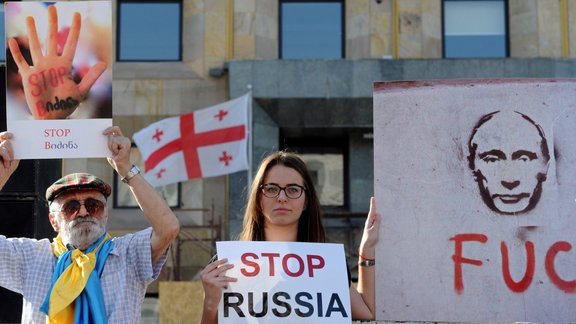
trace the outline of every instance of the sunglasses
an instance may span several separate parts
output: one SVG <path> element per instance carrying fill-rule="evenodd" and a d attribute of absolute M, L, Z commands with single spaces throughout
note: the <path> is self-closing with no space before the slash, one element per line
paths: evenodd
<path fill-rule="evenodd" d="M 105 203 L 97 199 L 92 198 L 88 198 L 82 202 L 75 200 L 70 200 L 64 203 L 59 211 L 66 217 L 71 217 L 77 214 L 80 210 L 82 205 L 91 216 L 95 216 L 100 214 L 104 210 Z"/>

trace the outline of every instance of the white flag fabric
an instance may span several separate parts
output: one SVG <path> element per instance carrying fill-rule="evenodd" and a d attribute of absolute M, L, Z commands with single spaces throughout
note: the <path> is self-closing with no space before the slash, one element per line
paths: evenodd
<path fill-rule="evenodd" d="M 232 100 L 177 117 L 168 118 L 152 124 L 134 134 L 133 138 L 140 151 L 145 162 L 145 178 L 155 187 L 202 177 L 208 177 L 228 174 L 248 169 L 247 149 L 248 109 L 251 96 L 247 94 Z"/>

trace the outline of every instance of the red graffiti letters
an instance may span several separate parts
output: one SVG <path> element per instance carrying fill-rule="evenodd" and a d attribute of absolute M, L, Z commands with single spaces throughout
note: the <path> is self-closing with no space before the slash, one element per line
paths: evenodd
<path fill-rule="evenodd" d="M 510 272 L 509 253 L 507 243 L 502 241 L 500 245 L 500 249 L 502 262 L 502 274 L 504 282 L 508 289 L 516 293 L 521 293 L 526 291 L 530 286 L 534 278 L 536 258 L 534 242 L 528 241 L 525 242 L 526 258 L 526 265 L 523 278 L 517 282 L 513 280 Z M 484 244 L 489 240 L 485 234 L 469 233 L 455 235 L 449 239 L 455 243 L 455 250 L 452 259 L 454 263 L 454 288 L 457 294 L 461 294 L 464 290 L 463 267 L 464 264 L 478 266 L 482 266 L 483 261 L 463 256 L 463 244 L 468 243 L 468 244 L 479 243 Z M 559 289 L 567 293 L 572 293 L 576 292 L 576 280 L 565 280 L 559 276 L 556 268 L 555 261 L 560 252 L 568 252 L 573 248 L 570 243 L 563 241 L 557 241 L 548 248 L 545 258 L 545 262 L 544 266 L 548 277 L 553 284 Z"/>

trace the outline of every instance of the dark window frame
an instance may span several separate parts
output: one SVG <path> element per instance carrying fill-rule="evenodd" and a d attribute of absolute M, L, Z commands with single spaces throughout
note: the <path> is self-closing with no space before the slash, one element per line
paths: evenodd
<path fill-rule="evenodd" d="M 139 206 L 137 204 L 133 205 L 119 205 L 118 200 L 119 187 L 121 184 L 121 179 L 117 172 L 113 172 L 112 197 L 113 195 L 113 209 L 121 209 L 128 210 L 139 209 Z M 177 186 L 177 203 L 174 205 L 167 204 L 173 209 L 178 209 L 183 205 L 182 198 L 182 183 L 178 181 Z M 137 145 L 135 143 L 131 143 L 131 149 L 137 148 Z M 142 175 L 145 173 L 144 167 L 140 167 Z"/>
<path fill-rule="evenodd" d="M 151 0 L 118 0 L 116 6 L 117 11 L 116 38 L 116 61 L 119 62 L 181 62 L 183 57 L 183 0 L 166 0 L 162 1 L 158 0 L 155 1 Z M 121 10 L 122 5 L 127 3 L 134 4 L 153 4 L 157 3 L 162 4 L 167 4 L 171 3 L 178 4 L 179 10 L 180 19 L 179 24 L 179 34 L 178 41 L 179 39 L 178 50 L 178 58 L 169 60 L 167 59 L 121 59 L 121 30 L 122 26 L 121 15 L 122 11 Z"/>
<path fill-rule="evenodd" d="M 282 37 L 283 31 L 283 25 L 282 16 L 283 4 L 288 3 L 337 3 L 341 4 L 341 48 L 340 59 L 345 59 L 346 51 L 345 53 L 346 45 L 346 35 L 345 31 L 346 23 L 345 17 L 346 9 L 346 4 L 345 0 L 318 0 L 314 1 L 306 0 L 279 0 L 278 18 L 279 26 L 278 31 L 279 51 L 278 53 L 279 59 L 285 59 L 282 57 L 283 49 L 283 41 Z"/>
<path fill-rule="evenodd" d="M 446 54 L 445 20 L 445 3 L 448 2 L 474 1 L 486 1 L 503 2 L 504 6 L 504 12 L 505 44 L 505 54 L 502 58 L 506 58 L 510 57 L 510 42 L 509 19 L 509 0 L 442 0 L 441 7 L 442 46 L 442 56 L 444 59 L 459 58 L 457 57 L 447 57 Z M 473 58 L 484 58 L 480 56 L 478 56 Z"/>
<path fill-rule="evenodd" d="M 283 134 L 281 129 L 280 136 L 280 149 L 285 150 L 299 154 L 342 154 L 343 158 L 343 205 L 337 206 L 321 205 L 322 213 L 339 212 L 345 212 L 349 210 L 350 183 L 349 174 L 349 152 L 347 143 L 349 142 L 347 137 L 343 135 L 334 137 L 319 137 L 315 136 L 295 137 L 288 137 Z"/>

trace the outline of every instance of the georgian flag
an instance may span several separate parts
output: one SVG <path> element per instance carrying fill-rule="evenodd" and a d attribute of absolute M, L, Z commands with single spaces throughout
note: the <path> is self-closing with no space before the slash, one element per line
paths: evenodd
<path fill-rule="evenodd" d="M 140 151 L 145 164 L 145 178 L 155 187 L 197 178 L 224 175 L 248 169 L 247 145 L 248 106 L 250 98 L 250 92 L 243 96 L 226 102 L 177 117 L 164 119 L 150 125 L 134 134 L 133 138 Z"/>

